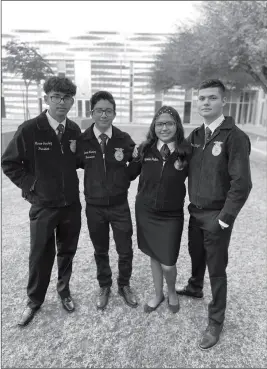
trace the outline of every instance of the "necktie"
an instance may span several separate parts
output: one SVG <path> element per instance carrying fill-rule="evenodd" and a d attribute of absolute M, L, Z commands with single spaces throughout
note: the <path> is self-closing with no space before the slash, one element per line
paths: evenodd
<path fill-rule="evenodd" d="M 205 128 L 205 146 L 206 144 L 210 139 L 212 134 L 212 132 L 208 126 Z"/>
<path fill-rule="evenodd" d="M 62 137 L 64 132 L 64 125 L 60 123 L 57 128 L 58 132 L 57 136 L 60 142 L 61 142 Z"/>
<path fill-rule="evenodd" d="M 169 148 L 167 144 L 165 144 L 161 147 L 160 151 L 163 161 L 166 161 L 168 158 L 170 154 L 170 152 Z"/>
<path fill-rule="evenodd" d="M 109 137 L 105 134 L 103 133 L 99 135 L 100 140 L 101 139 L 100 145 L 103 155 L 105 152 L 106 146 L 106 142 L 108 138 Z"/>

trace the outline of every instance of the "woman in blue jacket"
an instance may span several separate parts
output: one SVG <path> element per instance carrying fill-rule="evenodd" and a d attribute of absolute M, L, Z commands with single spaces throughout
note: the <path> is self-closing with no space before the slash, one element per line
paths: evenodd
<path fill-rule="evenodd" d="M 163 106 L 156 113 L 149 129 L 146 140 L 140 146 L 138 150 L 138 156 L 129 164 L 128 168 L 131 180 L 136 178 L 140 173 L 138 189 L 135 206 L 138 248 L 151 258 L 151 267 L 155 291 L 155 295 L 144 307 L 145 312 L 149 313 L 155 310 L 164 301 L 163 286 L 163 275 L 168 285 L 168 308 L 175 313 L 179 311 L 179 303 L 175 288 L 177 272 L 176 267 L 184 221 L 183 209 L 186 190 L 184 183 L 188 172 L 188 165 L 191 149 L 184 137 L 184 132 L 179 114 L 175 109 L 169 106 Z"/>

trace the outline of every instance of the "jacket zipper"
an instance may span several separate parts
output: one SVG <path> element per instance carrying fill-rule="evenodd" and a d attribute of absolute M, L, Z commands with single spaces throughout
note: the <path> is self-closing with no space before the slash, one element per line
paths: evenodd
<path fill-rule="evenodd" d="M 65 188 L 64 173 L 62 169 L 62 181 L 63 195 L 64 203 L 65 207 L 67 204 L 65 196 L 64 192 L 65 194 Z M 63 145 L 60 143 L 60 146 L 62 155 L 64 155 Z"/>
<path fill-rule="evenodd" d="M 160 188 L 160 184 L 161 180 L 164 167 L 166 165 L 166 161 L 164 165 L 164 160 L 162 163 L 161 174 L 160 175 L 159 186 Z M 158 196 L 158 191 L 155 199 L 155 209 L 156 207 Z"/>
<path fill-rule="evenodd" d="M 106 168 L 105 157 L 105 153 L 103 153 L 103 160 L 104 166 L 105 176 L 106 174 Z"/>

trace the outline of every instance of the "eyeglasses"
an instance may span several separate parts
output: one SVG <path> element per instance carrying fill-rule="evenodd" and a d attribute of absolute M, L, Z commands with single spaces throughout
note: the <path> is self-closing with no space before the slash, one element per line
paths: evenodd
<path fill-rule="evenodd" d="M 162 129 L 164 125 L 168 128 L 173 128 L 175 124 L 173 121 L 169 121 L 165 122 L 156 122 L 155 125 L 156 128 Z"/>
<path fill-rule="evenodd" d="M 59 96 L 50 96 L 52 102 L 57 104 L 61 103 L 62 99 L 64 103 L 73 103 L 74 101 L 74 99 L 72 97 L 68 96 L 61 97 Z"/>
<path fill-rule="evenodd" d="M 103 113 L 105 113 L 107 117 L 110 117 L 114 115 L 114 110 L 112 109 L 107 109 L 105 110 L 98 108 L 95 109 L 91 111 L 95 113 L 95 115 L 100 116 L 102 116 Z"/>

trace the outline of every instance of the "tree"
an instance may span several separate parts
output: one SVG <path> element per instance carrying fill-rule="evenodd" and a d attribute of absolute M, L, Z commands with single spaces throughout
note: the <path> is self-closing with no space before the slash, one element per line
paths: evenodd
<path fill-rule="evenodd" d="M 157 57 L 153 70 L 151 83 L 156 90 L 166 90 L 178 84 L 186 88 L 195 87 L 204 79 L 213 78 L 221 78 L 229 87 L 240 88 L 253 85 L 261 86 L 267 94 L 267 1 L 204 1 L 199 5 L 200 16 L 196 23 L 191 26 L 178 25 L 176 33 L 170 36 L 165 46 Z"/>
<path fill-rule="evenodd" d="M 6 51 L 7 56 L 2 59 L 2 65 L 3 71 L 16 74 L 21 76 L 24 82 L 25 86 L 25 91 L 26 119 L 29 119 L 28 98 L 28 93 L 29 87 L 32 82 L 36 82 L 38 87 L 40 85 L 41 81 L 54 74 L 48 62 L 38 53 L 37 49 L 33 47 L 26 43 L 17 41 L 10 41 L 3 47 Z"/>

